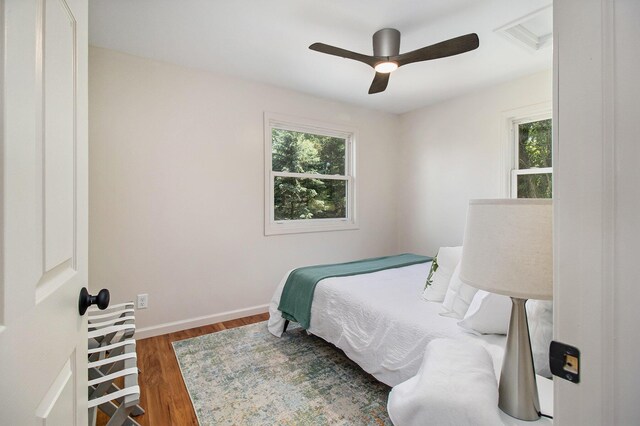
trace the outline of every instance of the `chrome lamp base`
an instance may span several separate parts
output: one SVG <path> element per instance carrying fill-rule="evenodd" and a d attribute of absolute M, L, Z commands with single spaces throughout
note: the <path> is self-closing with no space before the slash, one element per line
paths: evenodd
<path fill-rule="evenodd" d="M 526 421 L 534 421 L 540 419 L 540 407 L 527 319 L 525 305 L 527 299 L 512 297 L 512 308 L 499 385 L 499 408 L 508 415 Z"/>

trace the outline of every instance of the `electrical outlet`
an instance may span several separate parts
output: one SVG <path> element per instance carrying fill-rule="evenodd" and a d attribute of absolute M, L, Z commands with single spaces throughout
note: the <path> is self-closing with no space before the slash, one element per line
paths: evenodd
<path fill-rule="evenodd" d="M 140 294 L 138 295 L 137 296 L 137 308 L 140 309 L 144 309 L 148 308 L 148 294 Z"/>

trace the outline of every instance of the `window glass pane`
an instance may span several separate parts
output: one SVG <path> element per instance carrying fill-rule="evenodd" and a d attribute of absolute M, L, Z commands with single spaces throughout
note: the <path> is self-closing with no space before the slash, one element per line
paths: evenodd
<path fill-rule="evenodd" d="M 345 175 L 345 151 L 346 141 L 342 138 L 317 135 L 281 129 L 272 129 L 272 170 L 282 172 Z"/>
<path fill-rule="evenodd" d="M 551 142 L 552 134 L 552 123 L 550 119 L 526 123 L 518 124 L 518 135 L 519 169 L 540 168 L 552 166 L 552 146 Z"/>
<path fill-rule="evenodd" d="M 546 173 L 544 174 L 537 174 L 517 175 L 517 198 L 552 198 L 552 173 Z"/>
<path fill-rule="evenodd" d="M 302 179 L 287 177 L 275 177 L 274 184 L 274 220 L 298 220 L 303 219 L 346 218 L 346 201 L 347 181 L 343 180 L 315 179 Z"/>

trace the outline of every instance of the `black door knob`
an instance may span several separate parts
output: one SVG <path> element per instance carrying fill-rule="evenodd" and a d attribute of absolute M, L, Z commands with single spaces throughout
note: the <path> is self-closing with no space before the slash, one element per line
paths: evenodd
<path fill-rule="evenodd" d="M 83 287 L 80 293 L 78 305 L 79 311 L 80 316 L 84 315 L 88 307 L 94 304 L 96 304 L 100 310 L 104 310 L 108 307 L 110 299 L 110 295 L 109 290 L 105 289 L 100 290 L 97 296 L 90 295 L 87 289 Z"/>

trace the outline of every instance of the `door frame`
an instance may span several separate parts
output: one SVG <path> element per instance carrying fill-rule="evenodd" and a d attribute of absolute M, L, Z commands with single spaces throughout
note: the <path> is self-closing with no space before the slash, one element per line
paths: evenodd
<path fill-rule="evenodd" d="M 555 0 L 554 5 L 554 101 L 554 340 L 575 346 L 581 351 L 579 384 L 575 384 L 557 377 L 554 381 L 554 423 L 561 425 L 627 424 L 640 416 L 640 386 L 631 379 L 637 376 L 639 343 L 633 328 L 640 320 L 637 305 L 640 294 L 636 281 L 640 270 L 632 256 L 637 255 L 640 230 L 636 219 L 640 214 L 639 190 L 640 172 L 630 162 L 637 159 L 638 99 L 630 95 L 640 93 L 640 83 L 628 71 L 640 64 L 640 55 L 635 51 L 640 32 L 635 26 L 640 13 L 640 6 L 633 0 Z"/>

